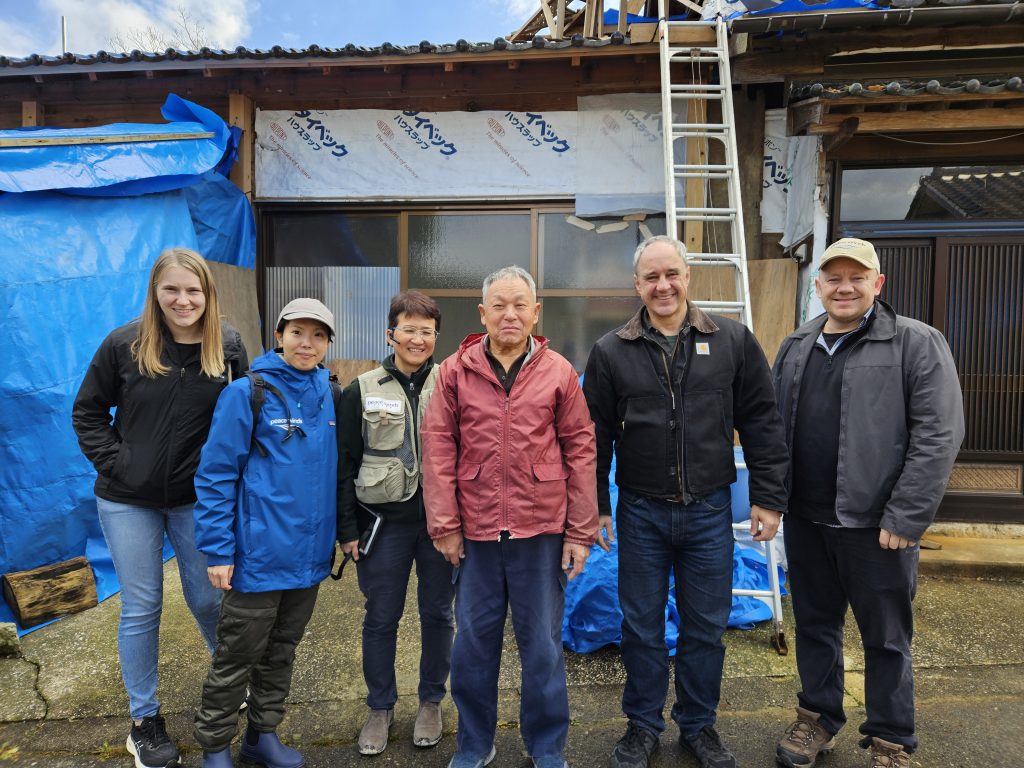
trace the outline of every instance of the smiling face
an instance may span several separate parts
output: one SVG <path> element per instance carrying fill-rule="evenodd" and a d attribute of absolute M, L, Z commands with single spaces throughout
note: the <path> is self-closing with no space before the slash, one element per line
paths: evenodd
<path fill-rule="evenodd" d="M 839 257 L 830 260 L 821 269 L 815 281 L 816 291 L 828 316 L 824 331 L 830 333 L 840 333 L 855 329 L 880 293 L 885 280 L 884 276 L 852 259 Z"/>
<path fill-rule="evenodd" d="M 540 305 L 536 300 L 530 288 L 525 281 L 514 277 L 494 281 L 489 287 L 483 304 L 478 305 L 481 321 L 485 327 L 490 340 L 492 352 L 496 354 L 518 354 L 525 350 L 529 335 L 539 319 Z"/>
<path fill-rule="evenodd" d="M 404 373 L 411 374 L 418 370 L 432 355 L 436 344 L 436 323 L 434 319 L 403 312 L 399 314 L 394 328 L 388 331 L 388 344 L 394 349 L 396 367 Z"/>
<path fill-rule="evenodd" d="M 634 277 L 635 288 L 647 310 L 651 324 L 659 330 L 670 335 L 677 333 L 687 312 L 686 298 L 690 275 L 689 267 L 670 243 L 657 240 L 645 249 L 637 262 Z"/>
<path fill-rule="evenodd" d="M 168 266 L 160 275 L 156 282 L 156 297 L 165 322 L 175 341 L 182 343 L 196 343 L 202 340 L 202 320 L 206 307 L 206 300 L 199 277 L 188 269 L 178 266 Z"/>
<path fill-rule="evenodd" d="M 325 357 L 330 340 L 329 330 L 323 323 L 310 319 L 301 318 L 286 321 L 282 331 L 274 334 L 281 349 L 284 361 L 292 367 L 302 371 L 313 370 Z"/>

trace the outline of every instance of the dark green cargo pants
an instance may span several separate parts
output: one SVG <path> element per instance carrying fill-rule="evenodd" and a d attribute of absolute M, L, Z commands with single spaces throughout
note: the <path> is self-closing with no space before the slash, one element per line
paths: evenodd
<path fill-rule="evenodd" d="M 217 631 L 217 645 L 203 689 L 202 701 L 194 722 L 194 737 L 204 751 L 218 751 L 228 746 L 237 729 L 238 712 L 249 686 L 248 718 L 252 727 L 261 732 L 274 731 L 283 718 L 285 701 L 290 688 L 295 650 L 312 615 L 319 586 L 302 589 L 247 593 L 229 590 L 224 595 Z"/>

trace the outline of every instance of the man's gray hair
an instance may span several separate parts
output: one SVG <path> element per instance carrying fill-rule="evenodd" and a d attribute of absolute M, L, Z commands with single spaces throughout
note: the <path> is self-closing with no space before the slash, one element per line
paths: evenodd
<path fill-rule="evenodd" d="M 488 291 L 492 284 L 500 280 L 509 279 L 519 279 L 527 284 L 535 301 L 537 294 L 535 281 L 529 272 L 518 266 L 513 265 L 498 269 L 484 279 L 482 287 L 482 298 L 485 302 Z"/>
<path fill-rule="evenodd" d="M 633 260 L 634 272 L 643 253 L 649 246 L 657 242 L 665 242 L 672 245 L 685 265 L 687 263 L 686 254 L 687 253 L 685 245 L 679 240 L 668 235 L 655 235 L 649 237 L 639 244 L 634 254 Z"/>

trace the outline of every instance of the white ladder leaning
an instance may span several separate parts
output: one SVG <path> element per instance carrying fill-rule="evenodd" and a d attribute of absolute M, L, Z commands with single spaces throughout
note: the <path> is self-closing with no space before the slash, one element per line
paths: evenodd
<path fill-rule="evenodd" d="M 729 239 L 720 249 L 716 238 L 699 233 L 700 250 L 686 254 L 689 265 L 731 272 L 735 289 L 732 300 L 719 299 L 693 302 L 705 310 L 736 318 L 753 331 L 740 187 L 727 27 L 721 16 L 709 21 L 669 21 L 667 14 L 668 0 L 659 0 L 659 30 L 662 112 L 665 162 L 666 232 L 678 237 L 678 222 L 694 222 L 703 229 L 704 223 L 728 223 Z M 733 589 L 733 595 L 768 598 L 773 618 L 768 641 L 781 656 L 789 653 L 784 631 L 777 553 L 773 542 L 761 544 L 768 565 L 769 590 Z M 712 195 L 712 181 L 725 181 L 725 201 L 717 205 Z M 720 142 L 723 161 L 711 163 L 709 147 L 711 140 Z M 685 190 L 681 206 L 677 198 L 677 183 Z M 734 524 L 734 530 L 749 529 L 749 523 Z M 711 118 L 716 112 L 720 119 L 716 122 Z"/>
<path fill-rule="evenodd" d="M 731 300 L 696 301 L 696 305 L 713 312 L 733 317 L 753 329 L 741 201 L 728 43 L 728 29 L 720 17 L 712 21 L 668 21 L 665 15 L 669 0 L 660 0 L 660 52 L 663 137 L 665 158 L 666 232 L 676 236 L 678 222 L 728 223 L 729 242 L 709 250 L 701 236 L 701 251 L 688 253 L 687 258 L 691 266 L 711 267 L 731 272 L 736 289 Z M 711 195 L 713 181 L 725 181 L 726 198 L 723 204 L 716 204 Z M 711 164 L 709 146 L 712 140 L 720 142 L 725 161 Z M 677 186 L 681 183 L 685 191 L 681 206 L 677 198 Z M 717 83 L 704 78 L 710 73 L 717 73 Z M 717 237 L 708 237 L 708 246 L 717 246 Z M 677 35 L 690 42 L 672 42 Z M 711 118 L 716 112 L 721 116 L 718 122 Z M 714 234 L 718 230 L 713 226 L 708 232 Z"/>

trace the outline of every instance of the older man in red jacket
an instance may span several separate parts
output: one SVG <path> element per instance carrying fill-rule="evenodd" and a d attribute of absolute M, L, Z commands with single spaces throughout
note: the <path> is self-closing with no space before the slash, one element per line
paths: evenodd
<path fill-rule="evenodd" d="M 452 653 L 451 692 L 459 712 L 458 746 L 449 768 L 477 768 L 492 762 L 497 714 L 497 683 L 506 614 L 510 604 L 522 666 L 520 725 L 523 739 L 536 768 L 562 768 L 570 714 L 560 636 L 566 581 L 581 573 L 598 531 L 595 470 L 596 452 L 593 424 L 572 364 L 548 348 L 545 338 L 530 335 L 541 311 L 532 277 L 519 267 L 506 267 L 484 280 L 480 317 L 488 333 L 468 335 L 456 353 L 443 362 L 422 431 L 424 492 L 428 531 L 437 549 L 455 566 L 457 632 Z"/>

